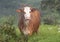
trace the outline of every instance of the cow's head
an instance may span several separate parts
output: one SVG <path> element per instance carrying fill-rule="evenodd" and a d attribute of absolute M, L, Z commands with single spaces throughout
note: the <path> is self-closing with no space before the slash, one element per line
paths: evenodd
<path fill-rule="evenodd" d="M 20 9 L 18 9 L 15 11 L 20 13 L 21 12 L 25 13 L 29 13 L 35 10 L 36 9 L 28 6 L 26 6 Z"/>
<path fill-rule="evenodd" d="M 32 8 L 28 6 L 26 6 L 20 9 L 15 10 L 19 13 L 23 13 L 25 18 L 26 19 L 30 19 L 31 15 L 31 11 L 32 13 L 35 9 L 36 8 Z"/>

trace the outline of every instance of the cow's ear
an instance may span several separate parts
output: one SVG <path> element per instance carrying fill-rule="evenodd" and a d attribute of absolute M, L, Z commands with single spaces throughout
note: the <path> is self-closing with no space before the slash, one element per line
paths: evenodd
<path fill-rule="evenodd" d="M 19 13 L 24 11 L 21 9 L 17 9 L 16 12 L 20 12 Z"/>

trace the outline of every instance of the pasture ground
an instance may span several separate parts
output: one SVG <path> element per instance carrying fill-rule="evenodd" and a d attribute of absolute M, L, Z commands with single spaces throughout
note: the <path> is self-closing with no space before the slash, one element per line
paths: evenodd
<path fill-rule="evenodd" d="M 30 37 L 29 38 L 28 42 L 60 42 L 60 34 L 59 30 L 60 26 L 59 28 L 57 25 L 42 25 L 39 27 L 38 34 L 35 34 Z M 16 33 L 19 38 L 20 34 L 19 29 L 17 27 L 16 32 Z"/>

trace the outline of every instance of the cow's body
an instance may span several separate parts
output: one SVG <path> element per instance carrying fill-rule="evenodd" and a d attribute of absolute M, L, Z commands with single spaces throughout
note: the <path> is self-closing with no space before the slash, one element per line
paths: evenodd
<path fill-rule="evenodd" d="M 36 32 L 37 34 L 38 28 L 39 28 L 39 24 L 40 24 L 40 12 L 36 9 L 29 10 L 30 13 L 28 13 L 28 11 L 27 11 L 28 14 L 31 14 L 27 16 L 27 18 L 26 19 L 24 15 L 27 13 L 24 14 L 24 13 L 21 13 L 19 17 L 20 17 L 19 23 L 18 26 L 22 34 L 23 33 L 24 35 L 31 35 Z M 28 18 L 29 17 L 29 18 Z"/>

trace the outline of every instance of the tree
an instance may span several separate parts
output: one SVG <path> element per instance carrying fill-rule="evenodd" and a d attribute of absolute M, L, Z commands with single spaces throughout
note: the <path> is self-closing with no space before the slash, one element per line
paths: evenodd
<path fill-rule="evenodd" d="M 59 13 L 60 13 L 60 0 L 43 0 L 41 1 L 41 9 L 43 11 L 44 14 L 43 14 L 43 17 L 46 17 L 44 21 L 46 22 L 47 21 L 49 23 L 49 21 L 52 21 L 53 20 L 54 24 L 57 24 L 58 21 L 60 17 L 59 14 L 60 15 Z M 48 17 L 46 17 L 48 15 Z M 51 17 L 52 16 L 52 17 Z M 51 18 L 51 19 L 50 18 Z"/>

